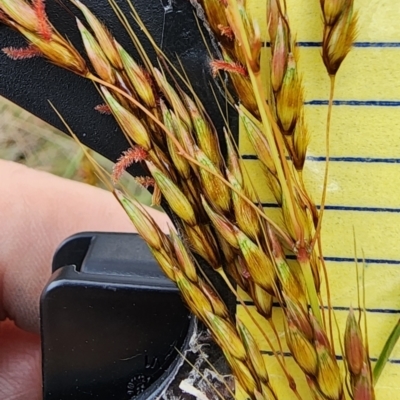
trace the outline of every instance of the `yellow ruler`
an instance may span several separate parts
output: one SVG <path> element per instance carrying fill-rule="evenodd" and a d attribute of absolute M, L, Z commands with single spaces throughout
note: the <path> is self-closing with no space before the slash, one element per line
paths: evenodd
<path fill-rule="evenodd" d="M 359 259 L 364 251 L 366 262 L 366 300 L 370 354 L 372 362 L 376 359 L 387 337 L 400 316 L 400 4 L 397 0 L 355 0 L 355 8 L 359 13 L 359 33 L 354 47 L 342 65 L 337 77 L 331 134 L 331 159 L 326 211 L 323 226 L 323 247 L 329 273 L 333 306 L 343 334 L 349 306 L 357 307 L 357 287 L 354 258 L 353 228 L 355 232 Z M 316 204 L 320 202 L 325 162 L 325 133 L 329 80 L 321 58 L 322 17 L 318 0 L 286 0 L 292 29 L 299 43 L 299 67 L 303 77 L 306 101 L 305 114 L 311 137 L 305 169 L 305 182 Z M 376 387 L 377 400 L 400 400 L 400 346 L 396 347 Z M 248 156 L 245 165 L 253 178 L 262 202 L 270 206 L 268 212 L 279 217 L 273 198 L 268 192 L 259 163 L 254 157 L 254 151 L 244 135 L 240 134 L 240 148 L 242 155 Z M 281 399 L 290 400 L 294 397 L 269 348 L 255 327 L 253 331 L 264 353 L 272 383 Z M 257 19 L 261 27 L 263 41 L 267 41 L 266 24 L 266 0 L 246 0 L 252 16 Z M 288 354 L 286 360 L 288 368 L 298 383 L 300 393 L 305 400 L 311 399 L 303 374 Z M 275 321 L 281 333 L 284 350 L 288 351 L 285 343 L 280 310 L 274 309 Z M 249 318 L 239 305 L 237 314 L 247 323 Z M 341 358 L 340 347 L 336 345 L 337 356 Z M 267 53 L 270 48 L 266 47 L 262 50 Z M 256 316 L 254 307 L 249 307 Z"/>

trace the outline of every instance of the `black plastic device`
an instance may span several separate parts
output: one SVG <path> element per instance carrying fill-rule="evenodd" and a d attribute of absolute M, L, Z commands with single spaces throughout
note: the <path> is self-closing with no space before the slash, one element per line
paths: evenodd
<path fill-rule="evenodd" d="M 146 400 L 155 398 L 172 379 L 182 360 L 176 349 L 184 351 L 188 344 L 194 322 L 182 301 L 176 286 L 164 276 L 145 243 L 138 235 L 109 233 L 82 233 L 67 239 L 60 247 L 54 257 L 52 277 L 44 289 L 41 299 L 41 316 L 43 391 L 43 400 L 134 399 Z"/>

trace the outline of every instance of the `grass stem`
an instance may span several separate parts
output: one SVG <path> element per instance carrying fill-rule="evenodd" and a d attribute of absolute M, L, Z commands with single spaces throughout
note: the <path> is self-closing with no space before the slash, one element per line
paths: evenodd
<path fill-rule="evenodd" d="M 397 343 L 400 336 L 400 318 L 396 324 L 389 336 L 380 354 L 373 370 L 373 381 L 375 386 L 378 381 L 381 374 L 394 348 Z"/>
<path fill-rule="evenodd" d="M 321 199 L 319 217 L 314 239 L 312 240 L 312 248 L 320 234 L 325 207 L 327 191 L 329 173 L 330 153 L 330 140 L 331 118 L 332 114 L 334 93 L 335 85 L 335 81 L 336 75 L 330 75 L 330 91 L 328 109 L 327 115 L 326 130 L 326 160 L 324 177 L 322 195 Z"/>
<path fill-rule="evenodd" d="M 308 299 L 314 316 L 322 328 L 323 324 L 320 307 L 318 295 L 316 289 L 312 272 L 310 262 L 308 257 L 298 257 L 299 264 L 300 264 L 303 272 L 306 286 L 308 295 Z"/>

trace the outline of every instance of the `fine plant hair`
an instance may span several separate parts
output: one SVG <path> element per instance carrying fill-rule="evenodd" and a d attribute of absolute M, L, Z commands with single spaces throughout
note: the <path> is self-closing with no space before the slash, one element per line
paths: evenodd
<path fill-rule="evenodd" d="M 270 46 L 270 72 L 268 88 L 262 82 L 261 50 L 263 45 L 257 23 L 248 13 L 243 0 L 193 0 L 196 10 L 200 11 L 219 46 L 220 56 L 209 63 L 216 80 L 224 72 L 230 77 L 230 99 L 236 98 L 235 108 L 263 169 L 265 180 L 279 207 L 282 224 L 278 224 L 262 206 L 227 127 L 220 136 L 184 74 L 175 68 L 149 36 L 158 57 L 158 67 L 153 65 L 125 16 L 114 0 L 108 1 L 130 36 L 140 56 L 139 60 L 134 59 L 81 0 L 69 0 L 76 7 L 77 25 L 90 65 L 73 45 L 56 30 L 46 16 L 44 0 L 0 0 L 0 21 L 24 36 L 28 43 L 27 48 L 2 50 L 15 60 L 39 56 L 96 84 L 105 103 L 96 107 L 98 111 L 113 115 L 130 145 L 115 164 L 112 180 L 114 194 L 147 244 L 163 271 L 178 287 L 185 302 L 196 317 L 204 323 L 221 349 L 238 383 L 251 400 L 278 399 L 267 365 L 249 327 L 228 312 L 226 305 L 201 270 L 197 261 L 199 257 L 224 279 L 229 288 L 237 295 L 230 279 L 252 299 L 259 314 L 273 325 L 273 298 L 277 299 L 283 311 L 285 339 L 294 359 L 304 373 L 314 399 L 343 400 L 347 392 L 355 399 L 373 398 L 371 367 L 360 327 L 350 310 L 346 328 L 344 352 L 349 379 L 344 379 L 337 363 L 333 341 L 329 286 L 321 247 L 321 229 L 328 175 L 327 163 L 322 203 L 318 211 L 303 182 L 303 171 L 309 138 L 303 107 L 304 91 L 298 65 L 299 56 L 285 1 L 267 0 L 267 21 Z M 329 157 L 329 132 L 333 95 L 334 79 L 354 40 L 357 19 L 353 14 L 353 0 L 320 0 L 324 24 L 322 60 L 331 79 L 331 91 L 327 125 L 327 161 Z M 149 175 L 135 179 L 145 187 L 154 187 L 153 202 L 159 205 L 162 199 L 174 214 L 175 228 L 166 236 L 138 201 L 128 196 L 118 184 L 120 176 L 132 163 L 140 163 Z M 271 345 L 277 361 L 294 396 L 301 399 L 294 380 L 277 350 Z M 323 312 L 324 304 L 320 290 L 324 275 L 327 289 L 328 320 Z M 127 0 L 135 21 L 144 33 L 149 34 L 131 2 Z M 267 342 L 272 342 L 255 318 L 251 319 Z M 218 136 L 225 138 L 227 156 L 223 158 Z M 287 253 L 292 253 L 297 260 L 288 263 Z M 370 397 L 359 397 L 366 392 Z"/>

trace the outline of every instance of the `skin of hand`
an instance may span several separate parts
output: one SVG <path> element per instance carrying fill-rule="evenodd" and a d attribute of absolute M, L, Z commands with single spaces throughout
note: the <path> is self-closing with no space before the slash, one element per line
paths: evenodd
<path fill-rule="evenodd" d="M 52 256 L 60 243 L 72 234 L 85 231 L 134 232 L 134 228 L 123 210 L 111 193 L 88 185 L 59 178 L 44 172 L 36 171 L 15 163 L 0 160 L 0 400 L 38 400 L 42 398 L 41 387 L 41 364 L 39 326 L 39 301 L 40 295 L 51 273 Z M 149 209 L 152 215 L 163 230 L 168 231 L 168 218 L 162 213 Z"/>

